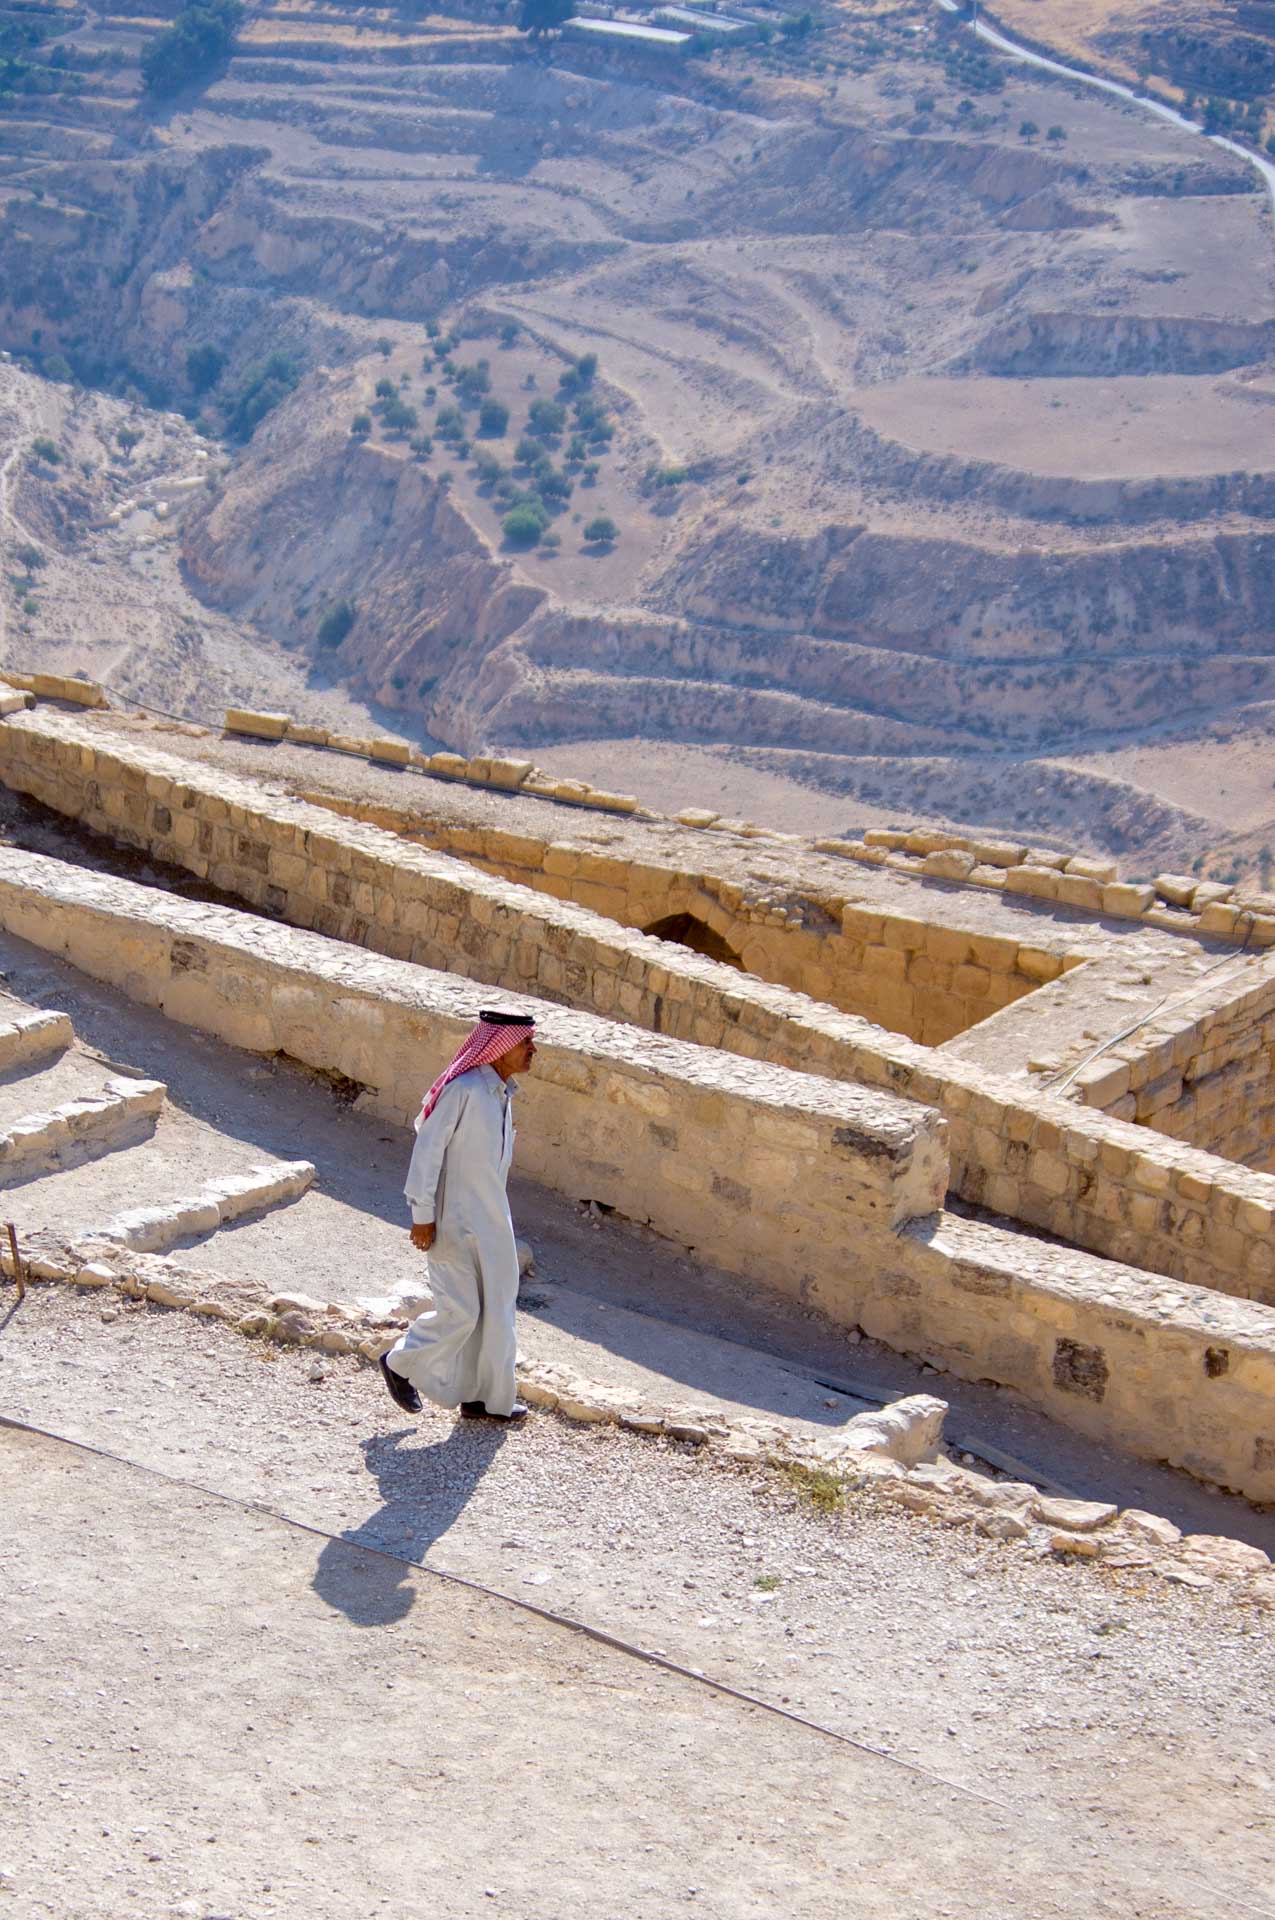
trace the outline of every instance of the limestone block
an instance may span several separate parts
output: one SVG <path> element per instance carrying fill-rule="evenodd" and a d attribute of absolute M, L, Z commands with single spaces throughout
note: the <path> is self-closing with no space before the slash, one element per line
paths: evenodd
<path fill-rule="evenodd" d="M 1060 871 L 1065 868 L 1069 856 L 1047 848 L 1029 848 L 1026 854 L 1024 864 L 1032 866 Z"/>
<path fill-rule="evenodd" d="M 506 758 L 493 758 L 488 762 L 487 783 L 501 790 L 512 791 L 520 788 L 535 770 L 532 762 L 526 760 Z"/>
<path fill-rule="evenodd" d="M 678 823 L 693 828 L 705 829 L 712 826 L 720 817 L 716 812 L 695 808 L 686 808 L 672 816 Z"/>
<path fill-rule="evenodd" d="M 1006 869 L 988 864 L 975 864 L 968 877 L 969 884 L 1003 891 L 1006 885 Z"/>
<path fill-rule="evenodd" d="M 1270 1565 L 1269 1556 L 1260 1548 L 1230 1537 L 1202 1535 L 1188 1535 L 1182 1538 L 1178 1557 L 1179 1563 L 1210 1577 L 1242 1576 L 1262 1572 Z"/>
<path fill-rule="evenodd" d="M 1101 888 L 1101 903 L 1104 912 L 1125 917 L 1139 917 L 1153 905 L 1156 896 L 1154 888 L 1149 885 L 1113 881 Z"/>
<path fill-rule="evenodd" d="M 447 751 L 441 751 L 430 755 L 426 764 L 428 772 L 435 777 L 464 780 L 468 773 L 468 762 L 463 756 Z"/>
<path fill-rule="evenodd" d="M 841 1436 L 848 1448 L 868 1453 L 879 1454 L 911 1467 L 934 1456 L 941 1442 L 947 1403 L 932 1396 L 919 1394 L 906 1397 L 872 1413 L 857 1416 L 845 1424 Z"/>
<path fill-rule="evenodd" d="M 1062 965 L 1058 956 L 1040 949 L 1020 946 L 1016 953 L 1014 965 L 1017 972 L 1032 980 L 1046 982 L 1057 978 L 1062 970 Z"/>
<path fill-rule="evenodd" d="M 1190 905 L 1198 882 L 1194 876 L 1186 875 L 1162 874 L 1157 876 L 1154 883 L 1156 894 L 1170 906 L 1185 907 Z"/>
<path fill-rule="evenodd" d="M 1239 910 L 1233 905 L 1220 900 L 1213 900 L 1204 905 L 1200 911 L 1198 924 L 1201 932 L 1222 935 L 1233 935 L 1237 930 L 1237 923 L 1240 919 Z"/>
<path fill-rule="evenodd" d="M 1076 855 L 1067 860 L 1064 871 L 1068 874 L 1085 878 L 1101 883 L 1116 883 L 1118 871 L 1116 862 L 1083 855 Z"/>
<path fill-rule="evenodd" d="M 1065 872 L 1058 876 L 1056 897 L 1061 903 L 1080 909 L 1096 913 L 1101 911 L 1103 903 L 1103 888 L 1096 879 Z"/>
<path fill-rule="evenodd" d="M 882 848 L 888 851 L 896 851 L 905 847 L 909 836 L 905 831 L 882 829 L 868 829 L 863 836 L 865 845 Z"/>
<path fill-rule="evenodd" d="M 257 712 L 252 710 L 228 709 L 225 716 L 225 731 L 276 741 L 282 740 L 292 722 L 290 715 L 274 712 Z"/>
<path fill-rule="evenodd" d="M 329 729 L 320 726 L 289 721 L 284 738 L 290 743 L 303 744 L 314 746 L 327 746 L 329 739 Z"/>
<path fill-rule="evenodd" d="M 581 803 L 593 809 L 624 815 L 636 813 L 638 809 L 638 801 L 636 796 L 611 793 L 601 790 L 591 789 L 581 797 Z"/>
<path fill-rule="evenodd" d="M 398 766 L 405 766 L 409 763 L 411 752 L 410 746 L 404 742 L 389 738 L 375 738 L 369 742 L 369 757 L 378 762 Z"/>
<path fill-rule="evenodd" d="M 1004 843 L 992 841 L 972 841 L 969 846 L 977 863 L 1003 870 L 1023 864 L 1026 857 L 1026 849 L 1018 844 Z"/>
<path fill-rule="evenodd" d="M 924 858 L 922 870 L 926 876 L 954 881 L 963 881 L 969 876 L 975 864 L 974 854 L 952 847 L 929 851 Z"/>
<path fill-rule="evenodd" d="M 1122 1528 L 1136 1538 L 1154 1546 L 1168 1548 L 1177 1544 L 1182 1539 L 1181 1530 L 1166 1518 L 1135 1509 L 1120 1511 L 1119 1522 Z"/>
<path fill-rule="evenodd" d="M 561 779 L 554 783 L 553 793 L 556 800 L 580 804 L 591 790 L 587 783 L 571 779 Z"/>
<path fill-rule="evenodd" d="M 1057 898 L 1058 878 L 1056 872 L 1035 864 L 1026 864 L 1006 870 L 1005 892 L 1024 894 L 1045 899 Z"/>
<path fill-rule="evenodd" d="M 908 833 L 904 841 L 904 850 L 914 854 L 925 856 L 937 851 L 963 848 L 966 844 L 960 836 L 944 831 L 928 829 L 915 829 Z"/>
<path fill-rule="evenodd" d="M 1035 1502 L 1036 1516 L 1041 1523 L 1051 1527 L 1064 1528 L 1076 1533 L 1089 1533 L 1111 1524 L 1117 1518 L 1117 1508 L 1112 1504 L 1044 1495 L 1040 1495 Z"/>

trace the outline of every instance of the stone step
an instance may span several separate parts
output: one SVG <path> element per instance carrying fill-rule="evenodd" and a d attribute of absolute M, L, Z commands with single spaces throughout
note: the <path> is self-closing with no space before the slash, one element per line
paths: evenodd
<path fill-rule="evenodd" d="M 70 1166 L 59 1166 L 3 1195 L 3 1217 L 14 1221 L 23 1236 L 42 1230 L 67 1241 L 85 1242 L 116 1221 L 130 1203 L 137 1210 L 184 1211 L 192 1197 L 231 1180 L 251 1180 L 257 1192 L 263 1164 L 263 1148 L 252 1140 L 226 1135 L 170 1105 L 163 1106 L 149 1136 L 117 1144 L 113 1150 Z"/>
<path fill-rule="evenodd" d="M 307 1161 L 267 1163 L 210 1181 L 193 1196 L 158 1205 L 133 1208 L 90 1230 L 88 1239 L 147 1252 L 164 1252 L 181 1242 L 188 1244 L 214 1233 L 234 1220 L 293 1204 L 307 1191 L 315 1176 L 315 1167 Z"/>
<path fill-rule="evenodd" d="M 15 1004 L 12 1012 L 0 1006 L 0 1073 L 12 1073 L 33 1062 L 61 1052 L 72 1044 L 74 1034 L 70 1019 L 64 1014 L 23 1009 Z"/>
<path fill-rule="evenodd" d="M 12 1122 L 0 1135 L 0 1188 L 37 1179 L 42 1172 L 52 1171 L 89 1156 L 107 1153 L 158 1116 L 168 1089 L 158 1081 L 109 1079 L 100 1092 L 69 1100 L 45 1112 L 33 1112 Z"/>
<path fill-rule="evenodd" d="M 71 1101 L 100 1095 L 112 1073 L 109 1065 L 73 1045 L 60 1052 L 30 1059 L 17 1064 L 0 1078 L 0 1134 L 32 1115 L 49 1112 Z M 132 1075 L 119 1077 L 132 1081 Z"/>

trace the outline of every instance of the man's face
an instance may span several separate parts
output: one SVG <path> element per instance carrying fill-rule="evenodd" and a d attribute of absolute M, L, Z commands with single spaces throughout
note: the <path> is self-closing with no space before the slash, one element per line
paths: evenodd
<path fill-rule="evenodd" d="M 534 1041 L 529 1037 L 505 1055 L 503 1064 L 507 1066 L 507 1072 L 511 1075 L 523 1074 L 529 1070 L 536 1053 Z"/>

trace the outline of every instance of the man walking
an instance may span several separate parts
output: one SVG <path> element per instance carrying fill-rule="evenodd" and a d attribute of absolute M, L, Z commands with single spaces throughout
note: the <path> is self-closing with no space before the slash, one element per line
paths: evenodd
<path fill-rule="evenodd" d="M 419 1413 L 423 1396 L 466 1417 L 511 1421 L 523 1418 L 528 1409 L 516 1399 L 515 1309 L 519 1275 L 517 1251 L 505 1187 L 515 1140 L 511 1109 L 515 1073 L 528 1070 L 535 1055 L 533 1017 L 518 1013 L 483 1011 L 478 1024 L 424 1099 L 405 1188 L 412 1213 L 411 1245 L 430 1254 L 431 1309 L 418 1316 L 380 1362 L 385 1384 L 398 1407 Z"/>

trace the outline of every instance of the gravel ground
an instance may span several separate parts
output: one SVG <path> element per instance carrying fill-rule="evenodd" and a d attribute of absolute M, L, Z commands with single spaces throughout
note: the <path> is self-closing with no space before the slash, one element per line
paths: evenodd
<path fill-rule="evenodd" d="M 865 1742 L 1010 1810 L 993 1852 L 1009 1877 L 994 1889 L 958 1873 L 894 1914 L 1171 1915 L 1269 1913 L 1275 1874 L 1275 1658 L 1269 1621 L 1217 1592 L 1170 1591 L 1139 1576 L 1037 1559 L 1020 1547 L 971 1540 L 854 1495 L 831 1517 L 775 1476 L 734 1471 L 673 1445 L 535 1416 L 516 1434 L 459 1424 L 439 1413 L 405 1425 L 368 1368 L 244 1342 L 228 1330 L 41 1287 L 10 1317 L 0 1341 L 0 1409 L 217 1492 L 566 1614 Z M 412 1612 L 420 1586 L 406 1568 L 389 1561 L 355 1589 L 343 1574 L 345 1546 L 314 1542 L 312 1586 L 335 1619 L 386 1632 Z M 161 1607 L 162 1562 L 147 1577 L 137 1605 Z M 970 1834 L 988 1838 L 991 1811 L 969 1801 Z M 718 1893 L 705 1912 L 749 1912 Z M 662 1912 L 617 1900 L 591 1911 Z M 917 1810 L 900 1805 L 905 1837 Z M 794 1848 L 806 1809 L 794 1810 Z M 826 1760 L 811 1752 L 812 1780 Z"/>

